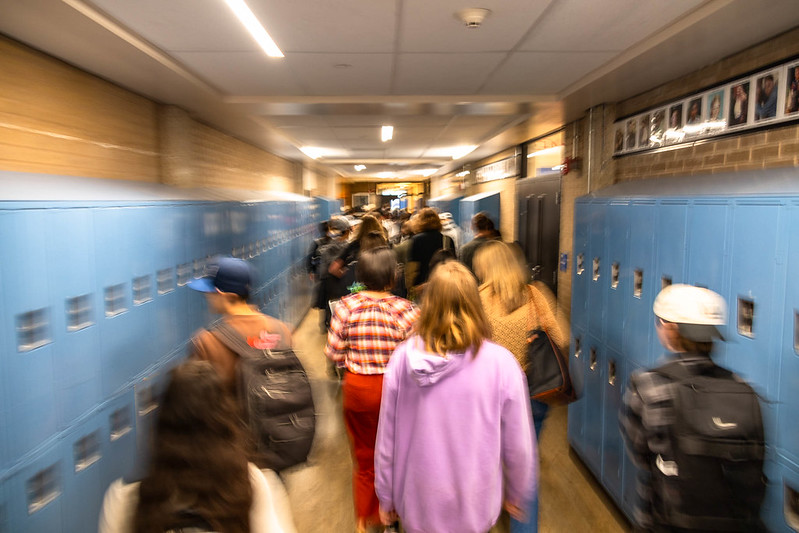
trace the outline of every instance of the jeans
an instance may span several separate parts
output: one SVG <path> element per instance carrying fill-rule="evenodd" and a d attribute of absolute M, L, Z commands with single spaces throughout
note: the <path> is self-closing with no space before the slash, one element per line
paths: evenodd
<path fill-rule="evenodd" d="M 536 495 L 527 510 L 528 522 L 521 522 L 511 517 L 510 522 L 510 533 L 537 533 L 538 529 L 538 494 L 536 490 Z M 540 441 L 540 433 L 542 429 L 543 423 L 549 408 L 547 404 L 531 399 L 531 408 L 536 437 L 537 441 Z"/>

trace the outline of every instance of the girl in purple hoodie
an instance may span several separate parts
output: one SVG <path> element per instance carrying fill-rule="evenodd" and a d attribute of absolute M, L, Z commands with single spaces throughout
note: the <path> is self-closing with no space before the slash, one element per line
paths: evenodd
<path fill-rule="evenodd" d="M 494 525 L 503 505 L 514 516 L 520 518 L 534 496 L 537 458 L 526 379 L 517 361 L 509 351 L 488 340 L 490 330 L 472 274 L 459 262 L 446 262 L 435 268 L 425 291 L 415 334 L 397 347 L 389 362 L 384 381 L 375 455 L 376 490 L 384 523 L 389 523 L 399 517 L 407 533 L 485 533 Z"/>

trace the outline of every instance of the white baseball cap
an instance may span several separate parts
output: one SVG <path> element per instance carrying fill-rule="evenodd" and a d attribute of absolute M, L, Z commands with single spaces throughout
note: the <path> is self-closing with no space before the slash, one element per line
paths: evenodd
<path fill-rule="evenodd" d="M 696 342 L 711 342 L 714 338 L 725 339 L 717 327 L 726 325 L 726 303 L 723 297 L 709 289 L 683 284 L 675 284 L 666 287 L 656 297 L 653 306 L 655 315 L 665 321 L 676 323 L 682 336 Z"/>

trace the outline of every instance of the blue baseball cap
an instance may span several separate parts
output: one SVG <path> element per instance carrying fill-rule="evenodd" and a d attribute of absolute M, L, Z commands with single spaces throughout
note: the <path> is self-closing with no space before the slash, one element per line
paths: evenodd
<path fill-rule="evenodd" d="M 208 275 L 194 280 L 187 285 L 193 289 L 202 292 L 209 293 L 218 291 L 236 294 L 244 298 L 248 298 L 252 278 L 250 265 L 245 260 L 229 257 L 222 257 L 209 264 L 207 268 Z"/>

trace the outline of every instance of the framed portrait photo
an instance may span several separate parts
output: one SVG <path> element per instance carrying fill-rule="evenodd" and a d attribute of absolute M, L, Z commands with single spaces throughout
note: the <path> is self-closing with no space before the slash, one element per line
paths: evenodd
<path fill-rule="evenodd" d="M 650 143 L 650 114 L 645 114 L 640 117 L 639 122 L 639 142 L 638 144 L 640 148 L 644 148 L 649 147 Z"/>
<path fill-rule="evenodd" d="M 787 116 L 799 113 L 799 62 L 791 65 L 788 65 L 786 73 L 785 92 L 784 114 Z"/>
<path fill-rule="evenodd" d="M 779 71 L 774 70 L 756 78 L 755 87 L 754 120 L 757 122 L 776 118 L 779 92 Z"/>
<path fill-rule="evenodd" d="M 729 99 L 728 127 L 733 127 L 743 125 L 747 123 L 749 114 L 750 84 L 749 80 L 733 84 L 730 88 Z"/>

